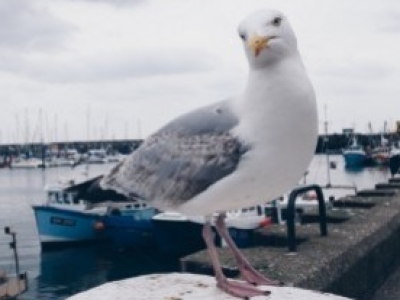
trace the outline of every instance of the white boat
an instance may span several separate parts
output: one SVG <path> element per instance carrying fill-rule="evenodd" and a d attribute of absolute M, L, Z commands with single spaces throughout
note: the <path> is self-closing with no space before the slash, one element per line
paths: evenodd
<path fill-rule="evenodd" d="M 106 150 L 102 149 L 89 149 L 87 153 L 87 163 L 92 164 L 101 164 L 108 163 L 107 154 Z"/>
<path fill-rule="evenodd" d="M 33 169 L 42 168 L 44 165 L 42 160 L 37 158 L 33 158 L 23 159 L 19 158 L 14 160 L 13 160 L 10 165 L 11 169 L 12 168 Z"/>
<path fill-rule="evenodd" d="M 371 157 L 373 161 L 376 165 L 388 165 L 389 163 L 391 148 L 389 144 L 389 141 L 385 138 L 383 134 L 381 134 L 380 140 L 380 144 L 375 148 L 372 150 Z"/>

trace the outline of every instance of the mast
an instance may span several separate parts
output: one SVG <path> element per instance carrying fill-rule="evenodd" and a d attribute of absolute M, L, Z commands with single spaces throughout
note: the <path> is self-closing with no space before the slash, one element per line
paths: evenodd
<path fill-rule="evenodd" d="M 325 103 L 324 108 L 324 120 L 325 118 L 324 124 L 324 128 L 325 136 L 324 140 L 325 146 L 326 159 L 327 171 L 327 183 L 326 187 L 331 187 L 331 180 L 330 167 L 329 152 L 327 148 L 328 144 L 328 130 L 327 111 L 327 106 Z"/>
<path fill-rule="evenodd" d="M 46 155 L 44 142 L 43 133 L 43 123 L 42 108 L 40 108 L 39 113 L 39 122 L 40 140 L 41 153 L 42 165 L 42 170 L 44 170 L 46 166 L 45 157 Z"/>

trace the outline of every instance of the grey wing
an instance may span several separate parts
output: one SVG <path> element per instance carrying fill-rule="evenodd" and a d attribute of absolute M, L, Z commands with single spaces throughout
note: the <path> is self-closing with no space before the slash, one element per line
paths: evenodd
<path fill-rule="evenodd" d="M 162 200 L 168 202 L 168 206 L 178 205 L 190 199 L 200 193 L 219 180 L 233 172 L 236 168 L 241 158 L 248 148 L 229 132 L 237 123 L 237 119 L 231 111 L 226 103 L 220 103 L 223 105 L 215 105 L 200 109 L 174 120 L 148 139 L 121 164 L 115 167 L 101 182 L 103 188 L 113 189 L 128 196 L 138 196 L 143 199 L 152 200 Z"/>
<path fill-rule="evenodd" d="M 238 118 L 231 108 L 229 100 L 226 100 L 218 103 L 203 107 L 183 115 L 175 119 L 166 125 L 157 132 L 156 135 L 165 132 L 172 132 L 187 135 L 198 135 L 212 133 L 224 133 L 229 131 L 238 124 Z"/>

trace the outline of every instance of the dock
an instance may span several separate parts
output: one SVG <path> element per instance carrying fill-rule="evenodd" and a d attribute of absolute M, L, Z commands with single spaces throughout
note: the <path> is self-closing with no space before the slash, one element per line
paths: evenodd
<path fill-rule="evenodd" d="M 297 252 L 288 252 L 287 231 L 285 225 L 274 225 L 256 232 L 254 236 L 254 246 L 242 250 L 256 269 L 266 276 L 286 283 L 298 287 L 326 292 L 362 300 L 367 300 L 400 263 L 400 193 L 396 190 L 397 186 L 388 187 L 381 185 L 378 189 L 358 192 L 356 196 L 345 197 L 334 202 L 334 209 L 328 210 L 328 237 L 320 236 L 316 213 L 310 212 L 308 216 L 303 216 L 305 221 L 301 224 L 296 225 L 296 233 Z M 208 275 L 212 274 L 212 268 L 207 254 L 205 250 L 181 258 L 181 267 L 182 271 Z M 233 257 L 227 248 L 220 248 L 219 252 L 224 271 L 228 277 L 237 278 L 238 274 Z M 391 180 L 391 184 L 398 184 Z"/>
<path fill-rule="evenodd" d="M 14 277 L 7 277 L 5 272 L 1 270 L 0 271 L 0 299 L 12 299 L 23 293 L 23 292 L 27 290 L 28 286 L 27 287 L 26 273 L 24 276 Z"/>
<path fill-rule="evenodd" d="M 4 228 L 4 233 L 11 236 L 12 240 L 9 245 L 12 250 L 13 250 L 16 275 L 11 276 L 4 271 L 0 269 L 0 300 L 7 299 L 13 299 L 28 290 L 28 278 L 27 273 L 20 273 L 19 266 L 19 261 L 18 257 L 17 248 L 16 232 L 12 231 L 8 226 Z"/>

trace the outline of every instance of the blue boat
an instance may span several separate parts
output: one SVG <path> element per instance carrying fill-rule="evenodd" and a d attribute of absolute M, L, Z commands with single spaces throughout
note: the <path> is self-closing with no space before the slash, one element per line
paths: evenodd
<path fill-rule="evenodd" d="M 153 208 L 148 206 L 143 201 L 137 200 L 127 200 L 123 201 L 123 197 L 113 195 L 110 191 L 106 191 L 105 196 L 99 195 L 96 201 L 88 201 L 81 191 L 87 189 L 97 178 L 76 184 L 72 181 L 51 186 L 46 188 L 47 194 L 47 200 L 45 204 L 33 206 L 38 231 L 41 244 L 43 249 L 64 246 L 72 243 L 113 242 L 118 248 L 131 248 L 150 245 L 152 241 L 152 228 L 151 218 L 158 212 Z M 118 198 L 118 203 L 113 201 Z"/>
<path fill-rule="evenodd" d="M 112 208 L 108 214 L 104 216 L 104 225 L 107 236 L 109 236 L 112 241 L 114 246 L 121 250 L 126 250 L 150 248 L 155 248 L 155 243 L 153 234 L 154 229 L 152 217 L 158 213 L 156 209 L 147 205 L 146 203 L 138 201 L 125 204 Z"/>
<path fill-rule="evenodd" d="M 58 183 L 54 185 L 45 187 L 47 198 L 46 203 L 33 206 L 37 228 L 42 248 L 48 248 L 55 246 L 66 245 L 72 243 L 78 243 L 99 241 L 109 238 L 105 233 L 103 219 L 107 211 L 107 207 L 93 207 L 90 203 L 78 198 L 76 192 L 67 189 L 75 183 L 71 182 Z"/>
<path fill-rule="evenodd" d="M 153 217 L 154 231 L 154 236 L 157 248 L 163 255 L 181 257 L 205 248 L 205 243 L 202 237 L 202 232 L 204 221 L 201 217 L 199 220 L 191 219 L 178 213 L 172 212 L 163 212 Z"/>
<path fill-rule="evenodd" d="M 153 217 L 154 229 L 154 237 L 157 245 L 157 249 L 162 253 L 172 256 L 183 256 L 200 250 L 205 248 L 205 244 L 202 235 L 203 226 L 205 221 L 204 217 L 190 217 L 174 212 L 163 212 Z M 266 219 L 261 208 L 252 207 L 230 212 L 227 215 L 226 222 L 230 235 L 238 247 L 243 248 L 251 246 L 253 242 L 254 230 L 263 226 Z M 224 243 L 219 235 L 215 233 L 215 238 L 214 242 L 219 246 L 223 246 Z"/>
<path fill-rule="evenodd" d="M 107 239 L 108 237 L 105 233 L 103 222 L 103 216 L 100 214 L 78 211 L 42 205 L 36 205 L 38 206 L 33 206 L 36 222 L 41 244 L 43 248 L 49 248 L 52 246 L 66 245 L 70 243 L 82 243 L 98 241 Z"/>
<path fill-rule="evenodd" d="M 345 167 L 348 168 L 359 168 L 364 167 L 367 160 L 367 155 L 363 148 L 359 145 L 355 136 L 353 136 L 352 143 L 352 144 L 347 147 L 348 148 L 343 149 L 343 154 L 345 162 Z"/>

